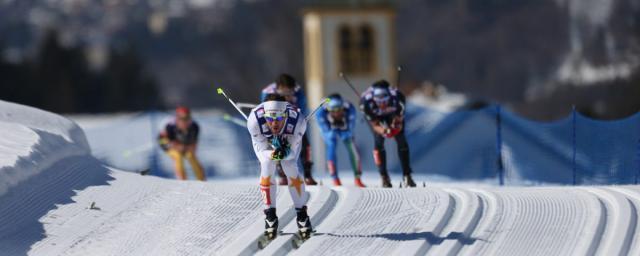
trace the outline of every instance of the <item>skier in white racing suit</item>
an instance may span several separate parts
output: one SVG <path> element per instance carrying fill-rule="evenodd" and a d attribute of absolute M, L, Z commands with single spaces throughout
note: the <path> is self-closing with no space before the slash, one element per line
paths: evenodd
<path fill-rule="evenodd" d="M 260 188 L 265 205 L 265 235 L 270 239 L 277 237 L 278 221 L 276 213 L 276 196 L 277 184 L 275 178 L 276 166 L 280 165 L 288 179 L 288 188 L 297 213 L 297 220 L 300 236 L 308 238 L 312 229 L 304 200 L 305 188 L 304 179 L 300 172 L 297 164 L 303 137 L 306 130 L 307 123 L 304 116 L 281 96 L 277 95 L 270 95 L 265 102 L 253 109 L 248 117 L 247 127 L 251 135 L 252 142 L 255 153 L 260 163 L 261 172 L 260 177 Z"/>

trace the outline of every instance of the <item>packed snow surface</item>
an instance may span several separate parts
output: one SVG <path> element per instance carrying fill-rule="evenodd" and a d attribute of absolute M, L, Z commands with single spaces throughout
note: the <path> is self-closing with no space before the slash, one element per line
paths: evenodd
<path fill-rule="evenodd" d="M 73 122 L 53 114 L 0 101 L 0 179 L 0 255 L 344 255 L 640 255 L 640 239 L 636 239 L 640 190 L 639 186 L 579 186 L 497 187 L 481 183 L 435 182 L 427 176 L 416 176 L 419 188 L 398 188 L 399 176 L 392 177 L 395 188 L 382 189 L 375 175 L 368 175 L 364 181 L 371 187 L 365 189 L 355 188 L 348 176 L 343 177 L 344 187 L 319 186 L 308 187 L 307 206 L 317 233 L 296 250 L 291 243 L 295 231 L 295 215 L 287 189 L 280 186 L 277 199 L 278 213 L 282 234 L 261 251 L 257 246 L 257 241 L 264 228 L 261 196 L 257 185 L 258 177 L 206 181 L 179 181 L 122 171 L 107 167 L 91 155 L 83 133 Z"/>

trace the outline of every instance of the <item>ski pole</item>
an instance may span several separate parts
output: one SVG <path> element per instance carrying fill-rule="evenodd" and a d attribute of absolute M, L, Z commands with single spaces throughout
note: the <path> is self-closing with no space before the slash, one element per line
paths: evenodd
<path fill-rule="evenodd" d="M 329 98 L 325 98 L 320 104 L 320 105 L 313 110 L 305 119 L 305 122 L 307 122 L 311 119 L 312 119 L 315 114 L 324 104 L 329 102 Z"/>
<path fill-rule="evenodd" d="M 357 97 L 360 97 L 360 94 L 350 81 L 344 73 L 340 72 L 339 75 L 350 87 L 353 90 Z"/>
<path fill-rule="evenodd" d="M 242 127 L 246 127 L 246 121 L 242 121 L 242 119 L 237 118 L 225 113 L 223 116 L 223 119 L 232 123 L 238 125 Z"/>
<path fill-rule="evenodd" d="M 235 103 L 234 101 L 229 98 L 223 90 L 222 88 L 217 88 L 217 93 L 223 95 L 234 107 L 244 118 L 246 120 L 248 120 L 248 118 Z"/>
<path fill-rule="evenodd" d="M 400 76 L 401 74 L 402 68 L 399 64 L 399 66 L 397 66 L 397 71 L 396 84 L 396 88 L 399 88 L 400 82 Z"/>

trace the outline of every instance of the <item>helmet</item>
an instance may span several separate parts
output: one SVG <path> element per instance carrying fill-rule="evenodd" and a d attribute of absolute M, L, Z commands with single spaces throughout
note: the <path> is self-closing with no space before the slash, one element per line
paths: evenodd
<path fill-rule="evenodd" d="M 264 115 L 268 122 L 269 121 L 275 119 L 279 121 L 287 117 L 286 114 L 287 107 L 288 103 L 285 101 L 266 101 L 263 106 L 265 111 Z"/>
<path fill-rule="evenodd" d="M 384 104 L 388 103 L 391 97 L 390 98 L 390 93 L 388 89 L 389 88 L 381 88 L 377 87 L 379 88 L 374 88 L 373 93 L 373 98 L 376 103 L 381 104 L 379 103 L 384 103 Z"/>
<path fill-rule="evenodd" d="M 190 118 L 191 113 L 189 108 L 185 106 L 180 106 L 176 108 L 175 113 L 176 117 L 181 118 Z"/>
<path fill-rule="evenodd" d="M 374 88 L 384 88 L 388 89 L 390 86 L 390 84 L 385 80 L 381 80 L 374 82 L 375 83 L 371 86 Z"/>
<path fill-rule="evenodd" d="M 344 106 L 344 102 L 342 98 L 339 94 L 333 94 L 329 96 L 328 95 L 329 102 L 325 105 L 325 109 L 326 109 L 329 111 L 333 111 L 342 109 Z"/>

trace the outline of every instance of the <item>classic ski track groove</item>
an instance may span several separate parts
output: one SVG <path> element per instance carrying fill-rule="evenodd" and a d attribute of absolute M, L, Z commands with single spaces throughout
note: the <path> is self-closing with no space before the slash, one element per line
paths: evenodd
<path fill-rule="evenodd" d="M 234 240 L 220 252 L 215 253 L 219 255 L 253 255 L 260 250 L 259 249 L 257 244 L 260 237 L 264 231 L 264 215 L 260 212 L 256 220 L 239 235 L 239 239 Z M 286 186 L 279 186 L 276 206 L 279 210 L 277 213 L 279 221 L 280 230 L 294 219 L 295 219 L 295 212 L 293 208 L 293 204 Z"/>
<path fill-rule="evenodd" d="M 311 219 L 312 225 L 317 226 L 323 222 L 335 206 L 338 199 L 338 196 L 336 192 L 324 186 L 315 186 L 313 187 L 307 187 L 307 191 L 310 192 L 310 199 L 307 205 L 309 209 L 308 213 Z M 281 229 L 284 233 L 278 237 L 262 250 L 257 252 L 256 255 L 285 255 L 294 249 L 291 243 L 293 239 L 294 235 L 298 230 L 295 216 L 287 223 L 282 224 Z"/>
<path fill-rule="evenodd" d="M 632 210 L 630 227 L 633 237 L 628 239 L 632 240 L 629 246 L 628 255 L 640 255 L 640 239 L 637 239 L 637 234 L 640 234 L 640 223 L 638 223 L 639 215 L 638 209 L 640 208 L 640 194 L 638 191 L 629 189 L 624 187 L 614 187 L 609 189 L 622 194 L 630 201 Z"/>
<path fill-rule="evenodd" d="M 596 255 L 626 255 L 629 253 L 631 244 L 634 237 L 634 233 L 636 226 L 636 216 L 635 209 L 632 203 L 624 194 L 614 190 L 598 188 L 585 188 L 600 198 L 606 207 L 607 213 L 607 217 L 606 224 L 600 244 Z"/>
<path fill-rule="evenodd" d="M 423 218 L 417 223 L 414 233 L 430 235 L 431 240 L 437 240 L 437 238 L 442 237 L 442 231 L 451 218 L 455 208 L 455 202 L 451 195 L 440 189 L 434 190 L 432 191 L 436 196 L 436 205 L 440 205 L 430 212 L 424 212 L 424 209 L 420 205 L 416 205 L 413 201 L 409 201 L 410 205 L 415 209 L 424 213 Z M 425 255 L 432 245 L 427 236 L 427 239 L 422 239 L 403 241 L 392 254 L 395 255 Z"/>
<path fill-rule="evenodd" d="M 597 197 L 586 191 L 568 191 L 568 193 L 550 194 L 549 190 L 558 190 L 550 187 L 546 192 L 535 188 L 520 188 L 519 190 L 494 188 L 489 190 L 471 189 L 482 197 L 487 207 L 478 228 L 473 232 L 472 237 L 475 241 L 461 250 L 459 254 L 464 255 L 547 255 L 551 254 L 570 255 L 593 255 L 603 234 L 606 221 L 605 217 L 604 206 Z M 585 209 L 600 209 L 593 213 Z M 528 232 L 518 232 L 525 229 Z"/>
<path fill-rule="evenodd" d="M 331 217 L 339 220 L 331 225 L 318 227 L 319 234 L 313 237 L 302 246 L 295 254 L 311 253 L 316 254 L 344 254 L 354 250 L 363 255 L 383 255 L 391 253 L 400 248 L 399 240 L 405 243 L 417 239 L 412 237 L 420 226 L 421 221 L 425 219 L 428 224 L 434 213 L 438 201 L 448 200 L 448 196 L 444 193 L 431 190 L 414 188 L 397 190 L 373 188 L 364 189 L 346 188 L 341 190 L 345 195 L 345 201 L 354 203 L 350 205 L 338 204 Z M 443 220 L 433 220 L 436 225 Z M 437 213 L 443 215 L 447 210 Z M 423 245 L 419 245 L 416 249 L 420 249 Z"/>
<path fill-rule="evenodd" d="M 452 234 L 460 234 L 464 237 L 468 237 L 478 224 L 482 215 L 483 209 L 483 203 L 477 195 L 467 190 L 461 189 L 448 188 L 443 190 L 451 195 L 450 196 L 454 198 L 454 211 L 447 223 L 441 234 L 441 238 L 447 238 Z M 444 239 L 442 243 L 431 246 L 427 252 L 427 255 L 456 255 L 463 245 L 461 241 L 457 239 Z"/>

